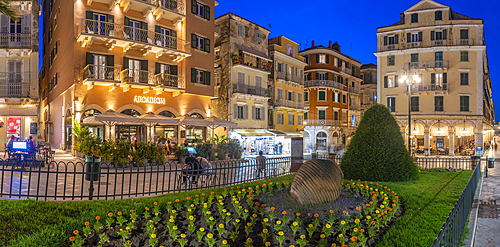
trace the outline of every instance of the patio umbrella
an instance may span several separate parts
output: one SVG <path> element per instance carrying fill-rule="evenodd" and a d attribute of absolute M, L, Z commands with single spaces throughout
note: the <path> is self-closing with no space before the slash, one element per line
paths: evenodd
<path fill-rule="evenodd" d="M 177 124 L 179 123 L 179 119 L 166 117 L 165 116 L 157 115 L 151 112 L 147 112 L 149 113 L 136 117 L 141 120 L 139 121 L 143 124 L 151 128 L 156 125 L 161 124 Z M 151 132 L 153 131 L 150 131 L 150 140 L 152 140 Z"/>
<path fill-rule="evenodd" d="M 209 128 L 212 130 L 212 141 L 213 143 L 214 134 L 214 130 L 219 127 L 235 127 L 239 124 L 224 120 L 223 120 L 214 116 L 206 119 L 206 121 L 210 122 Z"/>
<path fill-rule="evenodd" d="M 186 115 L 175 118 L 179 120 L 179 125 L 186 126 L 210 126 L 211 123 L 206 120 L 199 118 L 192 117 L 190 116 L 189 116 Z"/>
<path fill-rule="evenodd" d="M 118 113 L 110 109 L 104 113 L 86 118 L 83 121 L 83 123 L 91 124 L 92 123 L 99 122 L 109 126 L 109 136 L 111 139 L 111 127 L 117 124 L 118 123 L 139 123 L 140 121 L 141 120 L 137 118 L 132 116 L 120 113 Z"/>

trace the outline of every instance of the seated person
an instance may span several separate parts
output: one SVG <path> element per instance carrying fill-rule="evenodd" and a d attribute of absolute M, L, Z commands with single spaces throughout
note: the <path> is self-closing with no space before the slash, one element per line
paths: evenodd
<path fill-rule="evenodd" d="M 185 163 L 183 166 L 183 172 L 182 170 L 183 178 L 183 184 L 181 185 L 185 186 L 187 182 L 187 177 L 190 176 L 192 177 L 192 182 L 193 184 L 197 184 L 198 175 L 202 173 L 203 173 L 203 169 L 197 159 L 191 154 L 190 156 L 186 158 Z"/>
<path fill-rule="evenodd" d="M 6 145 L 6 153 L 8 154 L 8 158 L 10 158 L 10 152 L 12 151 L 12 147 L 13 143 L 16 139 L 14 135 L 12 135 L 10 139 L 9 137 L 7 144 Z"/>
<path fill-rule="evenodd" d="M 35 147 L 35 145 L 32 137 L 31 135 L 27 141 L 27 145 L 28 149 L 34 149 Z"/>

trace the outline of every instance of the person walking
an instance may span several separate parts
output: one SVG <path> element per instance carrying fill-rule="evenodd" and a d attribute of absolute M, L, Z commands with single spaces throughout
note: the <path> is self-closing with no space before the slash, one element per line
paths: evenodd
<path fill-rule="evenodd" d="M 260 172 L 266 168 L 266 157 L 264 156 L 262 151 L 259 151 L 259 156 L 256 157 L 257 169 L 257 176 L 255 177 L 259 178 L 260 174 Z"/>

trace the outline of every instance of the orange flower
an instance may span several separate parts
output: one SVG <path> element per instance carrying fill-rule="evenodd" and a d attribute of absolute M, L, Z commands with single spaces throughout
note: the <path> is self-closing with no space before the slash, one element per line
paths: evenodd
<path fill-rule="evenodd" d="M 331 214 L 335 212 L 333 210 L 329 210 L 329 211 Z"/>
<path fill-rule="evenodd" d="M 392 208 L 388 208 L 389 211 L 392 211 Z"/>
<path fill-rule="evenodd" d="M 386 189 L 389 191 L 390 191 L 390 189 Z"/>
<path fill-rule="evenodd" d="M 202 193 L 201 196 L 205 196 L 205 193 Z"/>
<path fill-rule="evenodd" d="M 199 197 L 198 193 L 197 195 L 196 193 L 195 197 Z"/>
<path fill-rule="evenodd" d="M 397 204 L 392 204 L 393 207 L 397 206 L 395 205 Z"/>
<path fill-rule="evenodd" d="M 131 209 L 130 212 L 133 213 L 134 211 L 135 210 Z"/>
<path fill-rule="evenodd" d="M 397 200 L 393 200 L 394 204 L 396 201 Z"/>
<path fill-rule="evenodd" d="M 272 209 L 274 212 L 275 208 L 276 207 L 271 207 L 271 211 Z"/>
<path fill-rule="evenodd" d="M 149 210 L 149 208 L 147 207 L 145 207 L 145 210 Z"/>
<path fill-rule="evenodd" d="M 71 237 L 68 239 L 72 242 L 75 241 L 75 237 L 71 236 L 73 237 Z"/>
<path fill-rule="evenodd" d="M 231 187 L 231 189 L 234 189 L 234 187 Z"/>
<path fill-rule="evenodd" d="M 240 189 L 242 187 L 238 186 L 237 185 L 237 189 Z"/>
<path fill-rule="evenodd" d="M 285 215 L 288 213 L 285 211 L 283 211 L 282 214 Z"/>
<path fill-rule="evenodd" d="M 355 209 L 359 211 L 361 209 L 359 207 L 355 207 L 357 208 Z"/>
<path fill-rule="evenodd" d="M 250 182 L 250 184 L 253 184 L 253 182 Z"/>
<path fill-rule="evenodd" d="M 315 218 L 319 217 L 319 214 L 314 214 L 314 217 L 317 217 Z"/>
<path fill-rule="evenodd" d="M 260 206 L 265 207 L 266 207 L 266 204 L 263 204 Z"/>
<path fill-rule="evenodd" d="M 370 182 L 370 184 L 373 184 L 373 182 Z"/>
<path fill-rule="evenodd" d="M 366 231 L 364 229 L 360 229 L 360 232 L 363 233 Z"/>
<path fill-rule="evenodd" d="M 243 184 L 243 186 L 246 186 L 246 184 Z"/>
<path fill-rule="evenodd" d="M 357 180 L 360 181 L 360 179 Z"/>
<path fill-rule="evenodd" d="M 170 205 L 172 203 L 170 201 L 166 203 Z"/>
<path fill-rule="evenodd" d="M 226 188 L 223 189 L 226 191 Z"/>
<path fill-rule="evenodd" d="M 367 207 L 371 206 L 369 205 L 371 204 L 366 204 Z"/>
<path fill-rule="evenodd" d="M 154 202 L 154 205 L 158 205 L 158 202 Z"/>
<path fill-rule="evenodd" d="M 342 247 L 349 247 L 346 245 L 342 245 Z"/>
<path fill-rule="evenodd" d="M 112 217 L 113 215 L 114 214 L 110 212 L 109 214 L 108 212 L 108 217 Z"/>
<path fill-rule="evenodd" d="M 190 197 L 185 198 L 188 200 L 190 200 Z"/>
<path fill-rule="evenodd" d="M 396 200 L 397 199 L 400 197 L 396 196 Z"/>
<path fill-rule="evenodd" d="M 296 213 L 296 216 L 300 216 L 300 213 Z"/>
<path fill-rule="evenodd" d="M 85 226 L 89 226 L 90 223 L 89 222 L 85 222 Z"/>
<path fill-rule="evenodd" d="M 346 212 L 344 209 L 343 214 L 347 214 L 347 210 Z"/>
<path fill-rule="evenodd" d="M 375 221 L 371 221 L 370 223 L 371 225 L 375 225 Z"/>
<path fill-rule="evenodd" d="M 272 181 L 270 180 L 269 178 L 268 182 Z"/>
<path fill-rule="evenodd" d="M 255 202 L 255 205 L 259 205 L 259 202 Z"/>
<path fill-rule="evenodd" d="M 214 192 L 211 192 L 212 195 L 214 195 Z"/>
<path fill-rule="evenodd" d="M 96 216 L 96 220 L 100 220 L 100 216 Z"/>
<path fill-rule="evenodd" d="M 369 204 L 373 204 L 373 201 L 370 201 Z"/>
<path fill-rule="evenodd" d="M 357 237 L 356 236 L 352 236 L 354 237 L 351 237 L 351 241 L 353 242 L 357 241 Z"/>
<path fill-rule="evenodd" d="M 176 198 L 175 202 L 179 202 L 181 200 L 177 199 Z"/>
<path fill-rule="evenodd" d="M 281 180 L 281 178 L 278 178 L 278 180 Z"/>
<path fill-rule="evenodd" d="M 123 213 L 119 211 L 117 214 L 119 216 L 123 215 L 121 214 Z"/>
<path fill-rule="evenodd" d="M 261 182 L 258 181 L 255 183 L 259 184 Z"/>
<path fill-rule="evenodd" d="M 380 213 L 379 215 L 378 213 L 377 217 L 381 217 Z"/>
<path fill-rule="evenodd" d="M 74 230 L 73 232 L 76 236 L 77 234 L 78 236 L 79 232 L 78 230 Z"/>

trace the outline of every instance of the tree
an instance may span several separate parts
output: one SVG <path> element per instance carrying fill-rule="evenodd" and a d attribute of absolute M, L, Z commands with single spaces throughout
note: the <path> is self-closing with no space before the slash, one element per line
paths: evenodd
<path fill-rule="evenodd" d="M 10 0 L 0 0 L 0 13 L 1 13 L 7 16 L 16 21 L 18 21 L 18 19 L 16 16 L 16 15 L 13 10 L 9 7 Z"/>
<path fill-rule="evenodd" d="M 365 113 L 346 152 L 341 161 L 341 167 L 344 172 L 345 179 L 359 179 L 369 181 L 406 181 L 416 179 L 418 175 L 418 169 L 404 143 L 399 127 L 387 107 L 377 104 L 369 108 Z"/>

